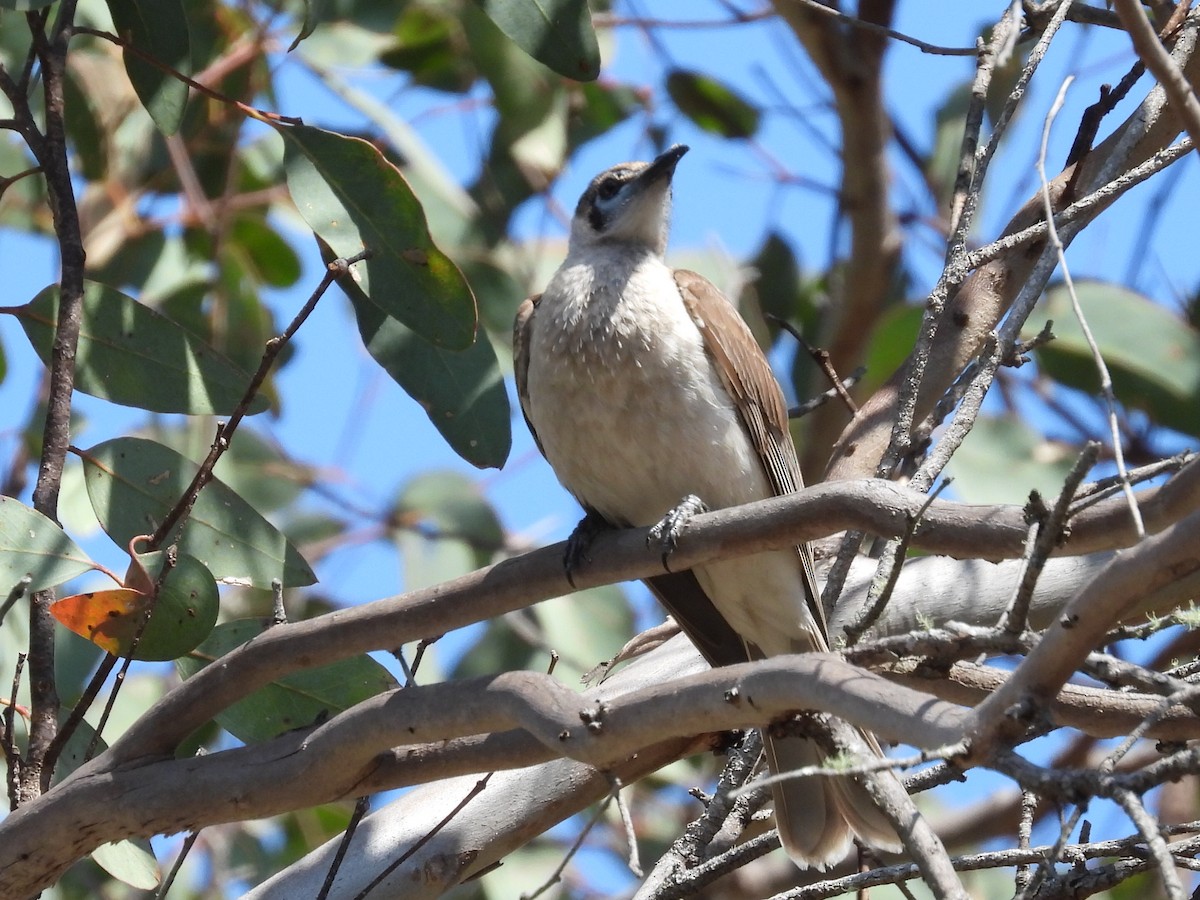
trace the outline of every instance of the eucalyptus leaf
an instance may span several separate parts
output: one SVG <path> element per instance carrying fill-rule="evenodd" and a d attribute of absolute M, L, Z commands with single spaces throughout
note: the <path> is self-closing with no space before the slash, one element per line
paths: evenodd
<path fill-rule="evenodd" d="M 215 478 L 200 494 L 183 529 L 167 537 L 171 542 L 178 533 L 180 551 L 198 558 L 216 578 L 270 589 L 273 578 L 290 587 L 314 583 L 315 575 L 293 545 L 243 499 Z M 134 536 L 152 533 L 186 491 L 198 467 L 179 453 L 149 440 L 125 437 L 107 441 L 82 453 L 89 496 L 101 525 L 113 540 L 125 547 Z"/>
<path fill-rule="evenodd" d="M 668 74 L 666 84 L 668 94 L 679 110 L 703 130 L 728 138 L 748 138 L 757 132 L 760 119 L 760 111 L 728 86 L 706 74 L 676 69 Z"/>
<path fill-rule="evenodd" d="M 491 342 L 482 331 L 471 346 L 461 351 L 448 350 L 433 345 L 395 319 L 386 316 L 351 284 L 343 285 L 354 307 L 360 333 L 369 352 L 397 383 L 418 402 L 439 432 L 461 457 L 478 467 L 500 467 L 507 458 L 511 445 L 511 413 L 502 375 Z"/>
<path fill-rule="evenodd" d="M 229 415 L 239 404 L 252 377 L 183 327 L 119 291 L 95 282 L 86 282 L 82 306 L 82 320 L 76 360 L 76 388 L 93 396 L 154 412 Z M 28 304 L 6 310 L 16 316 L 38 355 L 48 367 L 51 363 L 59 300 L 59 287 L 53 284 L 42 291 Z M 268 404 L 260 397 L 251 402 L 249 413 L 261 412 Z"/>
<path fill-rule="evenodd" d="M 192 70 L 190 40 L 187 20 L 181 0 L 107 0 L 117 33 L 134 49 L 124 48 L 124 59 L 127 72 L 139 98 L 159 129 L 166 135 L 174 134 L 180 128 L 189 92 L 188 85 L 172 74 L 147 61 L 143 56 L 149 56 L 175 72 L 189 76 Z"/>
<path fill-rule="evenodd" d="M 586 0 L 475 0 L 504 34 L 532 57 L 561 75 L 580 81 L 591 81 L 600 74 L 600 53 Z"/>
<path fill-rule="evenodd" d="M 371 257 L 353 268 L 350 276 L 372 303 L 432 343 L 456 351 L 470 346 L 476 331 L 476 306 L 468 284 L 452 261 L 437 248 L 430 237 L 422 207 L 400 172 L 368 142 L 307 126 L 279 127 L 286 146 L 287 183 L 295 204 L 308 225 L 337 256 L 347 258 L 369 249 Z"/>
<path fill-rule="evenodd" d="M 1200 333 L 1181 316 L 1124 286 L 1103 282 L 1084 280 L 1075 283 L 1079 304 L 1109 370 L 1116 399 L 1124 405 L 1146 411 L 1156 423 L 1192 435 L 1200 435 Z M 1025 336 L 1030 337 L 1040 329 L 1044 318 L 1052 320 L 1055 339 L 1036 350 L 1041 370 L 1065 385 L 1094 394 L 1099 391 L 1099 373 L 1063 284 L 1049 288 L 1037 315 L 1028 321 Z"/>
<path fill-rule="evenodd" d="M 0 496 L 0 604 L 26 574 L 32 578 L 26 592 L 32 592 L 53 587 L 94 568 L 94 564 L 57 524 L 37 511 L 10 497 Z"/>
<path fill-rule="evenodd" d="M 367 655 L 348 658 L 325 666 L 295 672 L 265 686 L 217 714 L 216 721 L 231 734 L 247 743 L 266 741 L 290 729 L 308 726 L 322 718 L 335 715 L 377 694 L 398 687 L 396 681 L 383 667 Z M 243 619 L 220 624 L 208 639 L 190 654 L 177 660 L 176 667 L 183 678 L 189 678 L 215 660 L 263 632 L 261 621 Z"/>

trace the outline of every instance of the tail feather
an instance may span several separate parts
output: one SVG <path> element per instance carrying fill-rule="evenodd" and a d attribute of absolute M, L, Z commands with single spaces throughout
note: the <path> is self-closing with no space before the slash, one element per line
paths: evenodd
<path fill-rule="evenodd" d="M 829 778 L 811 777 L 780 782 L 772 785 L 776 822 L 782 844 L 788 855 L 801 867 L 825 869 L 843 859 L 850 846 L 851 834 L 846 816 L 842 813 L 839 794 Z M 773 775 L 821 764 L 825 755 L 813 740 L 797 737 L 775 738 L 764 734 L 764 744 L 768 767 Z"/>
<path fill-rule="evenodd" d="M 863 786 L 854 777 L 842 777 L 810 777 L 779 782 L 772 786 L 777 826 L 785 852 L 802 868 L 825 869 L 841 861 L 849 849 L 853 833 L 875 849 L 896 851 L 903 847 L 891 825 L 878 809 Z M 808 766 L 821 765 L 826 755 L 814 741 L 800 737 L 777 738 L 764 735 L 767 764 L 772 774 L 781 774 Z M 873 739 L 866 735 L 869 743 L 878 748 Z"/>

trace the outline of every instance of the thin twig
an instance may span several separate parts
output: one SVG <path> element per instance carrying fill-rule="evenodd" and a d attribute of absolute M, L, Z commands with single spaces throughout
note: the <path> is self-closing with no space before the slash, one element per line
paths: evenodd
<path fill-rule="evenodd" d="M 32 582 L 32 575 L 26 574 L 15 584 L 0 607 L 0 625 L 2 625 L 5 617 L 9 611 L 25 594 Z"/>
<path fill-rule="evenodd" d="M 1145 528 L 1135 495 L 1129 481 L 1123 453 L 1123 441 L 1117 416 L 1116 401 L 1109 371 L 1081 308 L 1065 257 L 1065 249 L 1054 223 L 1054 212 L 1045 165 L 1050 131 L 1054 120 L 1062 106 L 1073 76 L 1069 76 L 1063 83 L 1045 121 L 1037 165 L 1048 231 L 1048 240 L 1057 257 L 1074 313 L 1087 343 L 1100 377 L 1100 387 L 1107 404 L 1114 458 L 1130 510 L 1138 540 L 1145 536 Z"/>
<path fill-rule="evenodd" d="M 857 384 L 867 372 L 866 366 L 859 366 L 850 375 L 840 380 L 836 387 L 832 387 L 820 394 L 808 400 L 788 408 L 788 419 L 798 419 L 810 414 L 814 411 L 832 400 L 847 396 L 848 390 Z"/>
<path fill-rule="evenodd" d="M 84 26 L 74 26 L 71 30 L 73 34 L 87 35 L 105 40 L 117 45 L 147 64 L 156 68 L 212 99 L 236 108 L 249 117 L 268 124 L 282 124 L 296 125 L 303 124 L 301 119 L 259 109 L 224 95 L 212 88 L 176 70 L 115 34 Z"/>
<path fill-rule="evenodd" d="M 786 0 L 803 6 L 812 12 L 832 18 L 856 28 L 876 34 L 880 34 L 915 47 L 925 53 L 933 55 L 956 56 L 970 56 L 975 54 L 975 49 L 971 47 L 951 47 L 934 45 L 877 23 L 869 22 L 813 0 Z"/>
<path fill-rule="evenodd" d="M 1004 629 L 1011 634 L 1019 634 L 1025 630 L 1033 592 L 1052 551 L 1060 542 L 1065 532 L 1072 502 L 1082 480 L 1095 463 L 1099 452 L 1099 443 L 1088 442 L 1068 474 L 1054 506 L 1034 522 L 1036 534 L 1024 563 L 1021 578 L 1001 624 Z"/>
<path fill-rule="evenodd" d="M 1018 849 L 1027 851 L 1030 846 L 1033 822 L 1038 804 L 1037 795 L 1030 791 L 1022 791 L 1021 798 L 1021 817 L 1018 829 Z M 1027 887 L 1031 879 L 1032 874 L 1027 864 L 1017 865 L 1015 876 L 1015 884 L 1017 893 L 1023 892 Z"/>
<path fill-rule="evenodd" d="M 582 846 L 583 842 L 602 816 L 619 791 L 620 783 L 614 779 L 614 784 L 612 790 L 597 807 L 595 811 L 583 827 L 557 867 L 533 893 L 529 894 L 522 892 L 519 900 L 534 900 L 560 881 L 563 872 Z"/>
<path fill-rule="evenodd" d="M 785 318 L 771 314 L 766 314 L 766 318 L 773 322 L 793 337 L 815 362 L 829 381 L 835 394 L 839 397 L 852 414 L 858 412 L 858 407 L 846 390 L 832 363 L 829 352 L 823 349 L 812 346 L 795 326 Z"/>
<path fill-rule="evenodd" d="M 357 828 L 370 806 L 370 798 L 367 794 L 357 800 L 350 819 L 341 837 L 337 848 L 321 887 L 316 896 L 316 900 L 326 900 L 331 890 Z"/>
<path fill-rule="evenodd" d="M 1159 37 L 1137 0 L 1114 0 L 1115 9 L 1129 35 L 1134 48 L 1140 58 L 1165 91 L 1194 144 L 1200 145 L 1200 105 L 1190 84 L 1179 66 L 1165 49 Z"/>
<path fill-rule="evenodd" d="M 26 653 L 18 652 L 13 677 L 9 702 L 3 713 L 4 724 L 2 743 L 7 765 L 7 786 L 10 809 L 14 809 L 19 805 L 22 761 L 16 744 L 15 725 L 15 716 L 21 679 L 26 662 Z"/>
<path fill-rule="evenodd" d="M 459 803 L 431 828 L 429 832 L 407 849 L 395 860 L 390 863 L 368 884 L 355 896 L 353 900 L 363 900 L 393 872 L 402 865 L 443 829 L 477 796 L 485 789 L 493 773 L 489 772 L 481 777 L 472 787 Z"/>
<path fill-rule="evenodd" d="M 854 645 L 882 614 L 891 597 L 907 554 L 909 544 L 924 514 L 941 493 L 953 480 L 945 478 L 929 495 L 917 514 L 909 518 L 903 537 L 887 541 L 861 613 L 852 623 L 843 627 L 847 645 Z"/>
<path fill-rule="evenodd" d="M 1175 870 L 1171 854 L 1155 820 L 1147 811 L 1138 797 L 1129 790 L 1117 790 L 1113 798 L 1123 809 L 1144 838 L 1157 866 L 1164 891 L 1169 900 L 1186 900 L 1187 896 Z"/>
<path fill-rule="evenodd" d="M 179 852 L 174 860 L 171 868 L 159 886 L 155 894 L 155 900 L 165 900 L 185 860 L 199 837 L 200 831 L 193 831 L 187 835 Z"/>
<path fill-rule="evenodd" d="M 372 251 L 365 250 L 348 259 L 337 259 L 329 263 L 320 283 L 284 332 L 268 341 L 259 365 L 238 405 L 229 419 L 218 427 L 216 436 L 207 456 L 198 469 L 191 483 L 175 506 L 161 522 L 148 543 L 149 549 L 157 549 L 163 546 L 175 529 L 186 521 L 202 489 L 213 478 L 213 468 L 228 448 L 233 435 L 249 408 L 279 354 L 315 308 L 318 301 L 338 277 L 347 273 L 350 266 L 369 257 Z"/>

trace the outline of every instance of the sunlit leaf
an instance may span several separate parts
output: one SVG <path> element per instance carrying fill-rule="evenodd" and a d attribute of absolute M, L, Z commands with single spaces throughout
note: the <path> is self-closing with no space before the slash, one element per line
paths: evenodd
<path fill-rule="evenodd" d="M 251 273 L 260 284 L 274 287 L 290 287 L 298 281 L 301 275 L 301 262 L 294 249 L 263 217 L 243 215 L 235 219 L 230 228 L 223 249 L 227 252 L 237 252 L 243 269 Z"/>
<path fill-rule="evenodd" d="M 380 665 L 366 655 L 342 660 L 326 666 L 292 673 L 258 690 L 217 714 L 216 721 L 232 735 L 248 743 L 265 741 L 291 729 L 311 725 L 320 718 L 335 715 L 383 691 L 397 688 L 396 680 Z M 189 678 L 210 663 L 261 633 L 264 627 L 259 620 L 237 620 L 219 625 L 208 640 L 190 654 L 177 660 L 176 666 L 182 677 Z"/>
<path fill-rule="evenodd" d="M 75 633 L 86 638 L 108 652 L 117 655 L 129 647 L 139 619 L 148 604 L 148 598 L 136 590 L 124 588 L 95 591 L 65 597 L 52 604 L 51 613 L 58 622 Z"/>
<path fill-rule="evenodd" d="M 172 660 L 195 648 L 212 630 L 217 620 L 219 601 L 217 586 L 208 570 L 193 557 L 182 554 L 164 580 L 133 657 L 142 660 Z M 51 612 L 62 625 L 114 655 L 128 656 L 140 624 L 151 606 L 151 596 L 131 587 L 96 591 L 63 598 L 51 605 Z M 151 579 L 156 580 L 162 554 L 154 554 L 153 559 L 146 557 Z"/>
<path fill-rule="evenodd" d="M 476 304 L 468 286 L 453 262 L 435 246 L 428 233 L 424 213 L 401 173 L 367 142 L 307 126 L 279 128 L 286 145 L 287 182 L 295 204 L 309 226 L 337 256 L 352 257 L 367 248 L 374 255 L 354 268 L 350 276 L 377 307 L 435 344 L 452 350 L 469 347 L 476 329 Z"/>
<path fill-rule="evenodd" d="M 28 575 L 32 578 L 27 591 L 42 590 L 62 583 L 93 568 L 93 563 L 53 521 L 31 508 L 10 497 L 0 496 L 0 604 L 21 579 Z"/>
<path fill-rule="evenodd" d="M 679 110 L 703 130 L 729 138 L 748 138 L 757 131 L 760 118 L 759 110 L 740 96 L 731 88 L 708 75 L 676 69 L 671 71 L 666 80 L 667 92 Z"/>
<path fill-rule="evenodd" d="M 446 91 L 462 93 L 469 89 L 476 79 L 477 73 L 471 56 L 466 51 L 465 41 L 457 16 L 444 9 L 437 9 L 417 4 L 409 4 L 401 12 L 395 25 L 396 46 L 380 54 L 379 61 L 386 66 L 408 72 L 417 84 Z"/>
<path fill-rule="evenodd" d="M 568 127 L 569 142 L 572 147 L 577 147 L 589 140 L 604 134 L 640 110 L 644 110 L 647 105 L 647 94 L 630 85 L 620 84 L 606 84 L 598 81 L 582 83 L 570 96 Z"/>
<path fill-rule="evenodd" d="M 276 577 L 286 586 L 312 584 L 316 577 L 294 546 L 252 507 L 217 479 L 203 489 L 180 536 L 179 551 L 197 557 L 216 578 L 268 588 Z M 198 466 L 167 447 L 140 438 L 117 438 L 82 452 L 89 497 L 104 530 L 122 547 L 137 535 L 153 532 L 185 492 Z"/>
<path fill-rule="evenodd" d="M 142 58 L 143 54 L 162 63 L 175 72 L 191 75 L 191 54 L 187 20 L 181 0 L 107 0 L 117 33 L 135 49 L 124 48 L 126 70 L 140 100 L 164 135 L 174 134 L 181 124 L 189 91 L 188 85 Z"/>
<path fill-rule="evenodd" d="M 130 297 L 105 285 L 87 282 L 82 307 L 82 321 L 76 361 L 76 389 L 114 402 L 153 411 L 198 414 L 230 414 L 236 409 L 249 383 L 250 376 L 187 330 Z M 26 305 L 6 310 L 17 317 L 43 363 L 50 365 L 58 312 L 59 288 L 51 284 Z M 266 401 L 258 397 L 250 406 L 251 413 L 266 409 Z"/>
<path fill-rule="evenodd" d="M 1076 457 L 1072 448 L 1050 441 L 1013 416 L 999 417 L 980 417 L 948 465 L 946 472 L 954 478 L 952 489 L 958 498 L 970 503 L 987 504 L 1022 504 L 1034 488 L 1049 499 L 1057 496 Z"/>
<path fill-rule="evenodd" d="M 395 537 L 404 562 L 406 587 L 411 590 L 449 579 L 491 562 L 494 555 L 503 545 L 503 529 L 495 510 L 482 494 L 477 484 L 464 474 L 452 471 L 433 471 L 416 476 L 401 489 L 390 519 L 401 527 Z"/>
<path fill-rule="evenodd" d="M 289 53 L 303 41 L 311 35 L 328 14 L 328 3 L 324 0 L 302 0 L 304 12 L 300 30 L 287 49 Z"/>
<path fill-rule="evenodd" d="M 138 838 L 99 845 L 91 854 L 92 859 L 102 868 L 116 879 L 135 888 L 146 891 L 152 890 L 158 886 L 162 876 L 148 839 Z"/>
<path fill-rule="evenodd" d="M 588 81 L 597 77 L 600 70 L 600 53 L 586 0 L 476 0 L 488 16 L 509 38 L 531 56 L 559 74 L 580 81 Z"/>
<path fill-rule="evenodd" d="M 1075 283 L 1080 306 L 1111 374 L 1115 396 L 1121 404 L 1145 411 L 1158 424 L 1192 435 L 1200 435 L 1200 333 L 1180 316 L 1144 296 L 1119 285 L 1093 281 L 1082 281 Z M 1037 315 L 1030 317 L 1026 331 L 1026 338 L 1040 329 L 1045 319 L 1052 319 L 1056 339 L 1036 350 L 1040 368 L 1065 385 L 1096 394 L 1100 388 L 1098 372 L 1063 285 L 1049 288 Z"/>
<path fill-rule="evenodd" d="M 396 320 L 385 315 L 350 285 L 346 288 L 354 307 L 360 333 L 369 352 L 397 383 L 420 404 L 434 425 L 454 450 L 467 461 L 479 467 L 500 467 L 511 449 L 511 417 L 508 399 L 494 350 L 486 334 L 481 331 L 472 346 L 460 351 L 446 350 L 431 344 Z"/>

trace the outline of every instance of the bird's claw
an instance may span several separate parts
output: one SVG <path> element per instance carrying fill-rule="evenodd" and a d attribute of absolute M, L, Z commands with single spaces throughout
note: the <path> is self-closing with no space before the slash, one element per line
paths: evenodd
<path fill-rule="evenodd" d="M 598 535 L 611 527 L 607 522 L 596 513 L 588 511 L 578 524 L 567 540 L 563 558 L 564 573 L 571 587 L 576 588 L 574 574 L 577 569 L 590 561 L 590 547 Z"/>
<path fill-rule="evenodd" d="M 650 528 L 647 538 L 647 546 L 657 543 L 661 550 L 664 569 L 670 570 L 668 562 L 688 521 L 695 515 L 707 511 L 707 507 L 699 497 L 690 493 L 682 499 L 679 504 L 669 510 L 661 520 Z"/>

